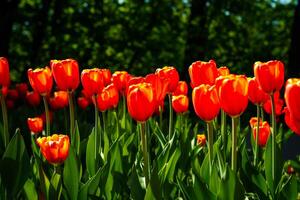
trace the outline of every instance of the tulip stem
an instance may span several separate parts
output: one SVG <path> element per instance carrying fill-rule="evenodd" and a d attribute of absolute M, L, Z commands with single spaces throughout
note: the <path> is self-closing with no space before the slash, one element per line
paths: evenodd
<path fill-rule="evenodd" d="M 94 101 L 94 105 L 95 119 L 94 135 L 95 138 L 94 143 L 95 153 L 94 157 L 96 161 L 97 155 L 97 143 L 98 127 L 98 121 L 99 121 L 98 119 L 99 117 L 97 105 L 97 98 L 96 96 L 98 95 L 94 95 L 93 97 Z M 100 153 L 101 151 L 101 144 L 100 146 Z"/>
<path fill-rule="evenodd" d="M 72 91 L 68 91 L 68 98 L 69 104 L 70 120 L 70 132 L 71 142 L 72 140 L 72 139 L 74 135 L 75 120 L 74 117 L 74 106 L 73 97 L 73 93 Z"/>
<path fill-rule="evenodd" d="M 261 116 L 262 121 L 264 121 L 264 111 L 262 106 L 260 106 Z"/>
<path fill-rule="evenodd" d="M 123 116 L 122 120 L 124 120 L 124 129 L 127 130 L 126 127 L 126 122 L 127 124 L 126 119 L 126 97 L 127 96 L 123 95 Z"/>
<path fill-rule="evenodd" d="M 259 130 L 260 124 L 259 126 L 260 122 L 260 107 L 261 106 L 257 105 L 257 124 L 255 141 L 255 147 L 254 162 L 254 166 L 258 165 L 257 164 L 258 156 L 259 147 L 258 143 L 259 139 Z M 255 132 L 255 127 L 253 131 Z"/>
<path fill-rule="evenodd" d="M 170 94 L 168 94 L 169 102 L 169 140 L 171 140 L 173 121 L 173 115 L 172 100 L 172 95 Z"/>
<path fill-rule="evenodd" d="M 273 130 L 272 139 L 272 177 L 274 182 L 275 180 L 275 166 L 276 152 L 275 154 L 276 146 L 275 148 L 276 142 L 276 116 L 275 109 L 274 94 L 271 94 L 271 100 L 272 116 L 272 132 Z"/>
<path fill-rule="evenodd" d="M 232 117 L 232 155 L 231 168 L 233 171 L 235 173 L 237 169 L 237 131 L 239 118 L 237 117 Z"/>
<path fill-rule="evenodd" d="M 163 119 L 163 111 L 162 106 L 159 106 L 159 126 L 162 131 Z"/>
<path fill-rule="evenodd" d="M 50 136 L 50 120 L 49 113 L 49 109 L 46 97 L 47 96 L 43 96 L 43 101 L 45 109 L 46 121 L 46 136 Z"/>
<path fill-rule="evenodd" d="M 2 111 L 3 123 L 3 137 L 5 149 L 8 144 L 9 142 L 8 122 L 7 113 L 7 109 L 5 101 L 5 97 L 1 94 L 0 95 L 1 107 Z"/>
<path fill-rule="evenodd" d="M 221 133 L 223 142 L 224 154 L 224 159 L 226 159 L 227 142 L 227 133 L 226 128 L 227 128 L 226 126 L 227 122 L 226 124 L 227 119 L 226 114 L 222 109 L 221 111 Z"/>
<path fill-rule="evenodd" d="M 213 127 L 212 120 L 211 122 L 207 122 L 207 126 L 208 140 L 209 157 L 210 167 L 210 173 L 212 172 L 213 158 Z"/>
<path fill-rule="evenodd" d="M 141 122 L 140 125 L 141 123 L 141 138 L 142 148 L 144 160 L 144 166 L 143 171 L 144 169 L 144 173 L 146 185 L 145 189 L 146 188 L 147 188 L 149 181 L 149 166 L 148 153 L 147 140 L 147 136 L 145 130 L 146 132 L 145 126 L 145 122 Z"/>

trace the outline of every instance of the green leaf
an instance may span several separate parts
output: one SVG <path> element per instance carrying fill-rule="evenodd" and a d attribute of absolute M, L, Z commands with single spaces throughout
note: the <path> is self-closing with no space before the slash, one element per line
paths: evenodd
<path fill-rule="evenodd" d="M 297 178 L 293 175 L 288 177 L 285 183 L 281 184 L 279 184 L 280 188 L 279 189 L 279 199 L 297 199 L 298 194 L 297 185 Z"/>
<path fill-rule="evenodd" d="M 162 199 L 161 183 L 159 179 L 157 166 L 154 162 L 152 173 L 151 171 L 150 181 L 146 190 L 145 200 L 146 199 Z"/>
<path fill-rule="evenodd" d="M 30 179 L 27 179 L 26 183 L 24 185 L 23 189 L 24 193 L 23 193 L 25 197 L 29 200 L 38 200 L 38 196 L 35 186 L 34 182 Z"/>
<path fill-rule="evenodd" d="M 135 166 L 135 164 L 132 168 L 130 177 L 129 178 L 127 183 L 129 187 L 131 192 L 129 193 L 132 195 L 133 199 L 143 199 L 145 195 L 145 191 L 143 189 L 141 185 L 140 180 L 138 176 L 137 170 Z"/>
<path fill-rule="evenodd" d="M 87 170 L 90 176 L 90 177 L 94 175 L 95 175 L 96 171 L 97 171 L 98 165 L 99 156 L 97 155 L 98 153 L 96 152 L 96 157 L 95 154 L 95 142 L 94 144 L 95 139 L 95 135 L 94 128 L 93 128 L 88 140 L 86 150 L 86 164 Z"/>
<path fill-rule="evenodd" d="M 71 148 L 70 146 L 68 158 L 66 160 L 64 165 L 63 176 L 64 185 L 65 185 L 67 191 L 70 198 L 71 199 L 76 200 L 77 198 L 79 187 L 80 175 L 80 171 L 76 154 L 72 146 Z"/>
<path fill-rule="evenodd" d="M 80 151 L 80 134 L 77 119 L 75 122 L 75 132 L 73 142 L 73 146 L 76 151 L 76 154 L 79 155 Z"/>
<path fill-rule="evenodd" d="M 57 173 L 54 173 L 51 178 L 50 182 L 53 187 L 56 198 L 56 199 L 60 199 L 61 194 L 62 190 L 62 188 L 61 175 Z"/>
<path fill-rule="evenodd" d="M 163 182 L 167 179 L 169 181 L 173 181 L 173 180 L 175 169 L 176 166 L 181 154 L 181 152 L 180 148 L 176 148 L 176 149 L 169 159 L 168 162 L 167 161 L 161 170 L 160 168 L 160 174 L 162 178 L 162 182 Z"/>

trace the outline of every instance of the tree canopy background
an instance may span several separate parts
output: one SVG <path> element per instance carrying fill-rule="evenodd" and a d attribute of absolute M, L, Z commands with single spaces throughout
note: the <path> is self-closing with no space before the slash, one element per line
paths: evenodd
<path fill-rule="evenodd" d="M 127 70 L 131 73 L 141 75 L 152 72 L 158 67 L 173 65 L 180 71 L 182 79 L 188 79 L 187 69 L 193 61 L 214 59 L 219 66 L 226 65 L 235 73 L 245 73 L 251 76 L 253 63 L 258 60 L 265 61 L 273 59 L 282 60 L 286 65 L 293 62 L 294 67 L 300 64 L 296 53 L 299 48 L 299 40 L 296 35 L 299 30 L 299 1 L 291 0 L 248 0 L 244 1 L 234 0 L 136 0 L 76 0 L 72 1 L 52 0 L 3 0 L 0 4 L 0 39 L 0 55 L 8 57 L 10 63 L 13 81 L 27 80 L 26 72 L 29 67 L 45 66 L 49 64 L 50 59 L 62 59 L 71 57 L 79 61 L 81 69 L 92 67 L 109 67 L 112 71 L 122 69 Z"/>

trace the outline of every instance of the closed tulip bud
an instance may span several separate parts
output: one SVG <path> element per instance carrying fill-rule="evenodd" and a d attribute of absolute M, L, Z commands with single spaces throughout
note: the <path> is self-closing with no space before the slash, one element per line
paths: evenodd
<path fill-rule="evenodd" d="M 112 82 L 116 87 L 121 94 L 123 95 L 127 94 L 125 93 L 127 88 L 128 82 L 129 81 L 131 77 L 129 73 L 128 75 L 128 72 L 124 71 L 117 71 L 113 73 L 111 78 Z"/>
<path fill-rule="evenodd" d="M 7 95 L 8 98 L 15 101 L 18 100 L 19 96 L 19 94 L 17 90 L 15 89 L 9 89 Z"/>
<path fill-rule="evenodd" d="M 218 76 L 226 76 L 230 74 L 230 70 L 225 66 L 221 66 L 223 67 L 219 67 L 218 70 Z"/>
<path fill-rule="evenodd" d="M 202 84 L 214 85 L 215 83 L 215 79 L 218 77 L 219 73 L 217 69 L 216 64 L 214 60 L 210 60 L 209 62 L 197 61 L 192 63 L 189 68 L 189 74 L 191 81 L 191 87 L 193 88 L 198 86 Z"/>
<path fill-rule="evenodd" d="M 91 96 L 97 94 L 101 92 L 104 86 L 103 74 L 102 73 L 99 68 L 94 68 L 92 69 L 84 69 L 81 74 L 81 81 L 84 89 L 89 96 Z"/>
<path fill-rule="evenodd" d="M 127 95 L 128 89 L 131 85 L 132 85 L 145 82 L 145 78 L 143 77 L 136 77 L 132 76 L 132 78 L 131 76 L 127 84 L 126 93 Z"/>
<path fill-rule="evenodd" d="M 209 122 L 213 120 L 218 115 L 220 108 L 220 104 L 217 92 L 215 86 L 211 86 L 206 84 L 201 84 L 203 85 L 198 86 L 193 89 L 192 96 L 192 100 L 194 108 L 195 111 L 198 117 L 207 122 Z"/>
<path fill-rule="evenodd" d="M 287 169 L 287 173 L 290 174 L 294 174 L 295 173 L 295 169 L 290 165 L 288 165 Z"/>
<path fill-rule="evenodd" d="M 285 122 L 290 129 L 295 133 L 298 135 L 300 135 L 300 120 L 298 120 L 294 118 L 293 117 L 290 113 L 289 109 L 287 107 L 284 109 L 285 117 Z"/>
<path fill-rule="evenodd" d="M 40 103 L 41 102 L 41 98 L 39 94 L 40 93 L 38 93 L 34 91 L 30 91 L 32 92 L 27 91 L 26 97 L 26 101 L 29 105 L 33 107 L 37 107 Z"/>
<path fill-rule="evenodd" d="M 206 142 L 206 138 L 205 134 L 197 134 L 197 143 L 198 145 L 203 147 L 204 145 L 205 147 Z"/>
<path fill-rule="evenodd" d="M 177 85 L 176 89 L 173 93 L 172 95 L 176 96 L 179 95 L 187 95 L 188 91 L 188 86 L 186 82 L 184 81 L 179 81 Z"/>
<path fill-rule="evenodd" d="M 34 117 L 36 118 L 28 118 L 27 121 L 28 127 L 32 134 L 37 134 L 43 131 L 43 122 L 42 118 L 38 117 Z"/>
<path fill-rule="evenodd" d="M 40 94 L 40 95 L 45 96 L 51 92 L 52 87 L 53 83 L 52 74 L 51 70 L 47 67 L 43 68 L 38 68 L 34 70 L 30 69 L 28 71 L 28 76 L 30 84 L 34 91 L 35 91 Z"/>
<path fill-rule="evenodd" d="M 294 119 L 300 121 L 300 102 L 299 104 L 300 96 L 300 78 L 291 78 L 293 79 L 289 79 L 286 81 L 285 94 L 284 96 L 287 107 L 289 109 L 290 113 Z"/>
<path fill-rule="evenodd" d="M 176 113 L 183 113 L 187 111 L 189 106 L 189 100 L 187 96 L 185 95 L 180 95 L 176 96 L 172 96 L 172 106 Z"/>
<path fill-rule="evenodd" d="M 80 82 L 79 75 L 79 69 L 77 61 L 73 59 L 66 59 L 64 60 L 51 60 L 50 62 L 50 66 L 52 70 L 55 81 L 59 89 L 65 91 L 70 90 L 70 91 L 74 90 L 78 87 Z"/>
<path fill-rule="evenodd" d="M 100 69 L 101 73 L 102 73 L 103 77 L 104 86 L 106 86 L 110 84 L 111 82 L 111 75 L 112 77 L 111 72 L 109 69 Z"/>
<path fill-rule="evenodd" d="M 61 109 L 67 107 L 69 102 L 68 101 L 68 93 L 65 91 L 56 91 L 58 92 L 54 92 L 54 97 L 50 98 L 49 103 L 52 109 L 54 110 Z"/>
<path fill-rule="evenodd" d="M 159 109 L 159 106 L 160 108 L 163 103 L 164 105 L 164 100 L 167 93 L 168 85 L 168 81 L 166 79 L 162 79 L 158 74 L 148 74 L 145 78 L 145 80 L 146 82 L 151 84 L 153 89 L 154 89 L 156 96 L 156 103 L 157 101 L 156 109 L 160 110 Z"/>
<path fill-rule="evenodd" d="M 119 100 L 119 94 L 117 88 L 112 84 L 111 84 L 104 88 L 100 94 L 98 94 L 97 99 L 97 105 L 99 110 L 103 112 L 109 109 L 117 107 Z"/>
<path fill-rule="evenodd" d="M 167 93 L 171 93 L 175 91 L 178 83 L 179 81 L 179 76 L 178 72 L 175 67 L 170 66 L 166 66 L 161 69 L 157 69 L 155 73 L 162 79 L 167 81 L 168 86 L 167 87 Z"/>
<path fill-rule="evenodd" d="M 218 77 L 216 81 L 216 86 L 220 102 L 221 107 L 229 116 L 233 117 L 237 117 L 241 115 L 246 109 L 248 104 L 248 82 L 246 76 L 242 75 L 236 75 L 230 74 L 232 75 Z"/>
<path fill-rule="evenodd" d="M 79 107 L 83 110 L 85 110 L 89 105 L 90 104 L 88 100 L 84 97 L 78 97 L 77 99 L 77 103 Z"/>
<path fill-rule="evenodd" d="M 261 147 L 265 147 L 265 145 L 266 145 L 271 132 L 270 130 L 270 126 L 267 121 L 262 122 L 260 119 L 259 126 L 259 130 L 258 145 Z M 257 117 L 252 117 L 249 122 L 252 130 L 254 140 L 256 140 L 257 130 L 257 124 L 258 122 Z"/>
<path fill-rule="evenodd" d="M 3 87 L 8 87 L 10 83 L 10 79 L 9 66 L 8 60 L 4 57 L 0 57 L 0 86 Z"/>
<path fill-rule="evenodd" d="M 248 78 L 248 95 L 249 99 L 253 104 L 258 105 L 262 105 L 267 101 L 270 99 L 269 95 L 262 90 L 259 85 L 255 78 L 255 77 L 253 78 Z"/>
<path fill-rule="evenodd" d="M 20 96 L 24 98 L 26 96 L 28 89 L 28 87 L 26 83 L 21 83 L 19 84 L 16 85 L 17 92 L 18 90 L 19 96 Z"/>
<path fill-rule="evenodd" d="M 130 86 L 128 90 L 127 97 L 127 103 L 128 111 L 131 117 L 135 120 L 139 122 L 144 122 L 148 120 L 151 117 L 155 110 L 156 104 L 155 93 L 153 89 L 151 84 L 147 83 L 138 83 L 140 84 L 135 84 Z"/>
<path fill-rule="evenodd" d="M 69 137 L 66 135 L 60 135 L 54 134 L 51 136 L 39 138 L 37 140 L 37 144 L 40 148 L 42 154 L 47 161 L 51 164 L 60 164 L 64 162 L 67 158 L 69 153 L 70 144 Z"/>
<path fill-rule="evenodd" d="M 275 92 L 275 91 L 279 91 L 283 85 L 284 81 L 284 66 L 282 62 L 277 60 L 274 60 L 263 63 L 264 62 L 255 62 L 254 67 L 254 72 L 256 79 L 258 82 L 263 91 L 269 94 L 271 94 Z"/>
<path fill-rule="evenodd" d="M 280 94 L 278 91 L 274 93 L 275 110 L 275 115 L 278 116 L 282 114 L 282 113 L 284 102 L 281 98 L 280 100 Z M 270 97 L 263 105 L 263 107 L 266 113 L 271 114 L 272 114 L 271 102 Z"/>
<path fill-rule="evenodd" d="M 5 100 L 7 109 L 11 110 L 12 109 L 15 107 L 15 101 L 11 99 L 7 99 Z"/>

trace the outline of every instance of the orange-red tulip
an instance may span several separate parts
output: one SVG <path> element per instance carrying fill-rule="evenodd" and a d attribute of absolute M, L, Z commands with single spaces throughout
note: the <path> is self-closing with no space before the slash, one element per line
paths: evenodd
<path fill-rule="evenodd" d="M 125 95 L 126 90 L 128 82 L 129 81 L 131 77 L 129 73 L 128 75 L 128 72 L 124 71 L 118 71 L 114 72 L 111 78 L 112 82 L 117 88 L 119 92 L 123 95 Z"/>
<path fill-rule="evenodd" d="M 292 78 L 287 80 L 285 90 L 285 100 L 288 110 L 289 108 L 290 113 L 294 119 L 300 121 L 300 78 Z"/>
<path fill-rule="evenodd" d="M 19 96 L 24 97 L 26 96 L 28 89 L 28 87 L 26 83 L 18 83 L 20 84 L 16 84 L 16 88 L 19 94 Z"/>
<path fill-rule="evenodd" d="M 166 66 L 161 69 L 157 69 L 155 73 L 162 79 L 167 81 L 168 85 L 167 92 L 170 93 L 174 92 L 176 89 L 177 85 L 179 81 L 179 75 L 177 70 L 176 69 L 176 68 L 170 66 Z"/>
<path fill-rule="evenodd" d="M 175 91 L 174 91 L 172 95 L 176 96 L 179 95 L 187 95 L 188 91 L 188 86 L 186 82 L 184 81 L 179 81 Z"/>
<path fill-rule="evenodd" d="M 49 103 L 52 109 L 54 110 L 61 109 L 67 107 L 69 102 L 68 101 L 68 93 L 65 91 L 56 91 L 58 92 L 54 92 L 54 97 L 52 97 L 49 99 Z"/>
<path fill-rule="evenodd" d="M 189 100 L 187 96 L 185 95 L 179 95 L 177 96 L 172 96 L 172 106 L 176 113 L 183 113 L 187 111 L 188 109 L 189 104 Z"/>
<path fill-rule="evenodd" d="M 81 79 L 82 85 L 87 94 L 90 96 L 97 94 L 101 92 L 104 86 L 104 83 L 103 74 L 100 69 L 96 68 L 92 68 L 94 69 L 84 69 L 81 74 Z"/>
<path fill-rule="evenodd" d="M 280 100 L 280 94 L 278 91 L 274 93 L 275 110 L 276 117 L 277 116 L 282 114 L 282 113 L 284 102 L 281 98 Z M 263 105 L 263 107 L 266 113 L 271 114 L 272 114 L 272 110 L 270 97 Z"/>
<path fill-rule="evenodd" d="M 73 59 L 67 59 L 63 60 L 51 60 L 50 62 L 50 66 L 52 70 L 55 81 L 59 89 L 64 91 L 71 90 L 69 91 L 74 90 L 78 87 L 80 82 L 79 77 L 79 69 L 77 61 Z"/>
<path fill-rule="evenodd" d="M 230 74 L 230 70 L 225 66 L 221 66 L 223 67 L 218 68 L 218 76 L 226 76 Z"/>
<path fill-rule="evenodd" d="M 300 135 L 300 120 L 298 120 L 292 117 L 288 108 L 286 106 L 284 110 L 285 116 L 285 122 L 290 129 L 297 134 Z"/>
<path fill-rule="evenodd" d="M 60 164 L 64 162 L 68 156 L 69 152 L 70 143 L 69 138 L 67 135 L 60 135 L 54 134 L 51 136 L 39 138 L 37 139 L 37 143 L 40 148 L 42 154 L 49 163 L 54 164 Z"/>
<path fill-rule="evenodd" d="M 262 122 L 260 119 L 259 126 L 259 132 L 258 145 L 262 147 L 264 147 L 266 145 L 271 132 L 270 130 L 270 126 L 267 121 Z M 252 117 L 249 122 L 252 130 L 254 140 L 256 141 L 257 128 L 257 124 L 258 122 L 257 117 Z"/>
<path fill-rule="evenodd" d="M 10 79 L 9 66 L 8 60 L 4 57 L 0 57 L 0 86 L 4 87 L 8 87 L 10 83 Z"/>
<path fill-rule="evenodd" d="M 195 111 L 198 117 L 207 122 L 209 122 L 213 120 L 218 115 L 220 108 L 220 104 L 217 92 L 215 86 L 211 86 L 206 84 L 201 84 L 203 85 L 198 86 L 193 89 L 192 96 L 192 100 L 194 108 Z"/>
<path fill-rule="evenodd" d="M 27 91 L 26 98 L 27 103 L 31 106 L 33 107 L 37 107 L 40 103 L 41 102 L 41 98 L 39 94 L 37 92 L 33 91 L 29 92 L 30 91 Z"/>
<path fill-rule="evenodd" d="M 191 81 L 191 87 L 193 88 L 198 86 L 202 84 L 214 85 L 216 77 L 217 78 L 219 74 L 219 73 L 217 69 L 216 64 L 214 60 L 210 60 L 209 62 L 197 61 L 192 63 L 189 68 L 189 74 Z"/>
<path fill-rule="evenodd" d="M 206 143 L 206 138 L 205 134 L 197 134 L 197 144 L 201 146 L 204 146 Z"/>
<path fill-rule="evenodd" d="M 262 90 L 257 82 L 255 77 L 253 78 L 248 78 L 248 94 L 249 99 L 253 104 L 257 105 L 261 105 L 263 104 L 270 99 L 269 95 Z"/>
<path fill-rule="evenodd" d="M 42 118 L 38 117 L 34 117 L 36 118 L 28 118 L 27 121 L 28 127 L 31 132 L 31 133 L 35 134 L 39 133 L 43 131 L 43 122 Z"/>
<path fill-rule="evenodd" d="M 275 91 L 279 91 L 283 85 L 284 81 L 284 64 L 280 61 L 274 60 L 263 63 L 264 62 L 255 62 L 254 67 L 254 73 L 257 80 L 262 90 L 269 94 L 271 94 L 275 92 Z"/>
<path fill-rule="evenodd" d="M 236 75 L 230 74 L 232 75 L 224 76 L 220 76 L 216 81 L 216 86 L 218 93 L 219 98 L 221 107 L 229 116 L 234 117 L 240 116 L 245 110 L 247 108 L 248 102 L 248 82 L 246 76 L 242 75 Z"/>
<path fill-rule="evenodd" d="M 51 70 L 47 67 L 43 68 L 38 68 L 34 70 L 30 69 L 28 71 L 28 75 L 29 81 L 33 90 L 40 94 L 40 95 L 45 96 L 49 93 L 51 92 L 52 87 L 53 83 L 52 74 Z"/>
<path fill-rule="evenodd" d="M 160 106 L 164 104 L 164 100 L 167 93 L 168 85 L 168 81 L 164 79 L 160 78 L 158 74 L 148 74 L 145 78 L 145 80 L 146 82 L 151 84 L 153 89 L 155 90 L 156 98 L 156 104 L 157 102 L 156 109 L 160 110 L 159 109 Z"/>
<path fill-rule="evenodd" d="M 80 108 L 84 110 L 89 106 L 90 102 L 84 97 L 78 97 L 77 99 L 77 103 Z"/>
<path fill-rule="evenodd" d="M 144 122 L 148 120 L 151 117 L 155 110 L 156 105 L 155 92 L 151 84 L 147 83 L 138 83 L 140 84 L 135 84 L 130 86 L 128 90 L 127 97 L 127 103 L 128 111 L 132 118 L 139 122 Z"/>
<path fill-rule="evenodd" d="M 100 94 L 98 94 L 97 99 L 97 105 L 99 110 L 101 111 L 105 111 L 109 109 L 117 107 L 119 100 L 119 94 L 117 89 L 112 83 L 104 88 Z"/>
<path fill-rule="evenodd" d="M 109 69 L 100 69 L 101 73 L 102 73 L 103 77 L 104 86 L 106 86 L 110 84 L 111 82 L 111 75 L 112 77 L 111 72 Z"/>

